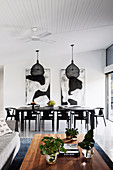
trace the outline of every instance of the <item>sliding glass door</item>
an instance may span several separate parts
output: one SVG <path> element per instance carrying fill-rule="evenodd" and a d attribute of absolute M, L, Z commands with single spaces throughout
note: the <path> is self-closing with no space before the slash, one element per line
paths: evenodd
<path fill-rule="evenodd" d="M 107 105 L 106 104 L 107 108 L 107 116 L 109 120 L 113 121 L 113 73 L 109 73 L 111 74 L 107 74 L 106 77 L 106 103 Z"/>

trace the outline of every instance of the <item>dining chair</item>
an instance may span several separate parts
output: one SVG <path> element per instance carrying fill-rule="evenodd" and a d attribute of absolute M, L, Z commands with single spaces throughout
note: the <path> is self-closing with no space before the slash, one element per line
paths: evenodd
<path fill-rule="evenodd" d="M 69 122 L 70 120 L 69 111 L 63 110 L 62 111 L 58 111 L 57 114 L 57 132 L 59 129 L 59 121 L 62 120 L 66 120 L 68 124 L 68 129 L 69 127 Z"/>
<path fill-rule="evenodd" d="M 45 110 L 44 109 L 43 114 L 44 115 L 40 116 L 40 120 L 42 120 L 42 127 L 44 131 L 44 121 L 47 120 L 51 120 L 52 122 L 52 131 L 54 131 L 54 111 L 52 110 Z"/>
<path fill-rule="evenodd" d="M 86 127 L 88 131 L 89 116 L 89 115 L 88 111 L 85 112 L 81 110 L 78 111 L 74 111 L 74 128 L 76 128 L 76 120 L 81 120 L 81 124 L 83 119 L 84 121 L 85 119 L 85 129 Z"/>
<path fill-rule="evenodd" d="M 104 117 L 104 113 L 103 112 L 104 108 L 98 107 L 96 108 L 95 109 L 95 113 L 94 117 L 96 118 L 96 128 L 98 124 L 98 122 L 97 118 L 101 117 L 102 118 L 103 118 L 105 126 L 106 126 L 106 122 Z M 97 112 L 98 112 L 98 113 L 97 114 Z"/>
<path fill-rule="evenodd" d="M 30 122 L 31 120 L 35 120 L 35 132 L 37 129 L 37 112 L 29 111 L 27 111 L 27 116 L 24 117 L 25 123 L 25 128 L 26 126 L 26 120 L 29 120 L 29 131 L 30 129 L 30 124 L 31 126 Z"/>
<path fill-rule="evenodd" d="M 11 107 L 7 107 L 6 109 L 5 107 L 6 113 L 7 111 L 6 120 L 9 118 L 11 118 L 11 121 L 13 117 L 15 119 L 16 114 L 15 116 L 16 112 L 15 114 L 16 108 Z"/>

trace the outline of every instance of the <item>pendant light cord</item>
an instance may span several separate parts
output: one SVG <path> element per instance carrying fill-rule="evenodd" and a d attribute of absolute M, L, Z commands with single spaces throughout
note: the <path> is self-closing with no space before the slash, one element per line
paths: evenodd
<path fill-rule="evenodd" d="M 73 48 L 74 44 L 71 45 L 72 49 L 72 62 L 73 60 Z"/>
<path fill-rule="evenodd" d="M 38 56 L 39 50 L 36 50 L 37 54 L 37 61 L 39 61 L 39 57 Z"/>

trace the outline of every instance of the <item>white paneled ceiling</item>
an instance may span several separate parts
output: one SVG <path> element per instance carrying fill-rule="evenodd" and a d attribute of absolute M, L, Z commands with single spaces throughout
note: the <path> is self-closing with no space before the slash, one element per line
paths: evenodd
<path fill-rule="evenodd" d="M 23 31 L 31 29 L 31 27 L 37 26 L 41 32 L 43 30 L 56 34 L 81 30 L 83 30 L 106 26 L 113 25 L 113 0 L 5 0 L 1 0 L 0 3 L 0 26 L 14 28 L 15 31 L 20 32 L 22 33 Z"/>
<path fill-rule="evenodd" d="M 28 36 L 28 37 L 32 34 L 31 29 L 33 27 L 38 27 L 38 34 L 45 32 L 52 33 L 46 38 L 57 41 L 53 44 L 56 49 L 63 47 L 63 48 L 67 47 L 71 42 L 77 44 L 76 52 L 92 50 L 105 48 L 110 45 L 113 41 L 113 0 L 0 0 L 0 39 L 1 49 L 0 54 L 6 53 L 6 47 L 8 53 L 14 51 L 20 51 L 24 48 L 22 44 L 23 42 L 27 44 L 24 40 L 24 38 Z M 40 41 L 35 42 L 31 40 L 30 45 L 32 44 L 35 49 L 36 42 L 40 48 L 44 48 L 49 46 Z M 15 38 L 23 38 L 20 42 Z M 14 41 L 10 39 L 15 37 Z"/>

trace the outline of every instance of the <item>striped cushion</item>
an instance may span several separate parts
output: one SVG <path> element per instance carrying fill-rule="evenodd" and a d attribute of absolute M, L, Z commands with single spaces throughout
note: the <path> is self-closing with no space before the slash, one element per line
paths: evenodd
<path fill-rule="evenodd" d="M 0 118 L 0 136 L 2 136 L 8 133 L 12 133 L 13 132 L 9 127 L 3 118 Z"/>

